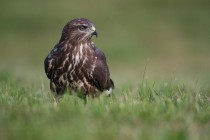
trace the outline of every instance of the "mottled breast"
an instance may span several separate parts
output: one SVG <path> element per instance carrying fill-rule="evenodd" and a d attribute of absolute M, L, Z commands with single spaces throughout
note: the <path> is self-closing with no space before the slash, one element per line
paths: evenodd
<path fill-rule="evenodd" d="M 61 73 L 58 80 L 60 84 L 67 86 L 68 86 L 72 89 L 77 90 L 79 89 L 86 90 L 84 89 L 93 90 L 90 82 L 90 78 L 92 75 L 92 73 L 94 70 L 95 65 L 94 64 L 96 60 L 96 58 L 94 55 L 94 49 L 92 46 L 92 44 L 79 44 L 79 45 L 73 48 L 68 48 L 64 54 L 65 57 L 63 58 L 60 68 L 61 68 L 59 73 Z"/>

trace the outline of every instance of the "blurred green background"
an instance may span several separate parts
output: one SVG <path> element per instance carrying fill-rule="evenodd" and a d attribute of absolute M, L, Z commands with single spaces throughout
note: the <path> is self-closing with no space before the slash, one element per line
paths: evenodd
<path fill-rule="evenodd" d="M 210 80 L 210 0 L 204 0 L 88 0 L 84 1 L 74 0 L 0 0 L 0 139 L 77 139 L 98 139 L 102 140 L 113 139 L 161 139 L 183 140 L 188 139 L 192 140 L 203 139 L 209 140 L 210 119 L 210 90 L 209 86 Z M 53 103 L 53 98 L 49 88 L 49 81 L 44 72 L 44 59 L 59 40 L 64 25 L 70 20 L 79 17 L 88 18 L 94 23 L 99 34 L 98 38 L 93 37 L 96 46 L 105 52 L 112 77 L 115 83 L 114 95 L 110 98 L 99 98 L 99 100 L 89 100 L 85 106 L 79 98 L 66 95 L 57 106 Z"/>
<path fill-rule="evenodd" d="M 48 0 L 1 0 L 0 9 L 0 67 L 1 71 L 9 71 L 28 79 L 38 79 L 43 78 L 45 83 L 49 83 L 44 72 L 43 63 L 44 59 L 53 47 L 59 40 L 63 26 L 70 20 L 75 18 L 82 17 L 90 19 L 96 26 L 99 36 L 97 39 L 93 38 L 96 46 L 103 50 L 106 54 L 112 77 L 117 85 L 139 83 L 141 80 L 145 66 L 147 65 L 146 74 L 146 78 L 152 79 L 170 77 L 174 76 L 177 77 L 196 80 L 201 78 L 208 79 L 210 68 L 210 2 L 206 0 L 136 0 L 98 0 L 80 1 L 60 0 L 56 1 Z"/>

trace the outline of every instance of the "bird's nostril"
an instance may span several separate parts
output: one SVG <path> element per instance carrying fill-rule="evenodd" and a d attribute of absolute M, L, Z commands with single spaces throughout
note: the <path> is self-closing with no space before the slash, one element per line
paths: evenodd
<path fill-rule="evenodd" d="M 96 30 L 94 26 L 92 26 L 91 29 L 93 31 L 95 31 Z"/>

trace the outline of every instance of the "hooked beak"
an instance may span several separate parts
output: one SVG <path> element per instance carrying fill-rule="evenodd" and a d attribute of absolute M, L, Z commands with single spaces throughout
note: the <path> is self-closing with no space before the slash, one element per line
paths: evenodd
<path fill-rule="evenodd" d="M 96 30 L 91 34 L 94 35 L 97 37 L 98 37 L 98 33 L 96 31 Z"/>

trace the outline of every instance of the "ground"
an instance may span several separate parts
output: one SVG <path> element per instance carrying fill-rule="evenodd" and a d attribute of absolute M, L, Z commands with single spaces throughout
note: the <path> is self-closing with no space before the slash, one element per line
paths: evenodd
<path fill-rule="evenodd" d="M 45 87 L 43 83 L 40 83 L 39 88 L 30 85 L 33 84 L 24 84 L 21 79 L 9 80 L 9 74 L 4 73 L 5 77 L 1 82 L 0 91 L 1 92 L 0 99 L 0 134 L 2 138 L 7 139 L 56 139 L 85 139 L 89 140 L 106 139 L 160 139 L 176 139 L 183 140 L 187 139 L 196 140 L 201 139 L 208 140 L 210 136 L 209 132 L 210 128 L 210 88 L 208 87 L 202 86 L 197 83 L 189 85 L 173 80 L 163 83 L 150 83 L 146 80 L 140 85 L 132 89 L 120 87 L 115 91 L 111 97 L 104 96 L 97 99 L 88 98 L 86 105 L 83 100 L 77 97 L 66 94 L 62 99 L 60 103 L 56 104 L 52 95 L 48 91 L 48 87 Z"/>

